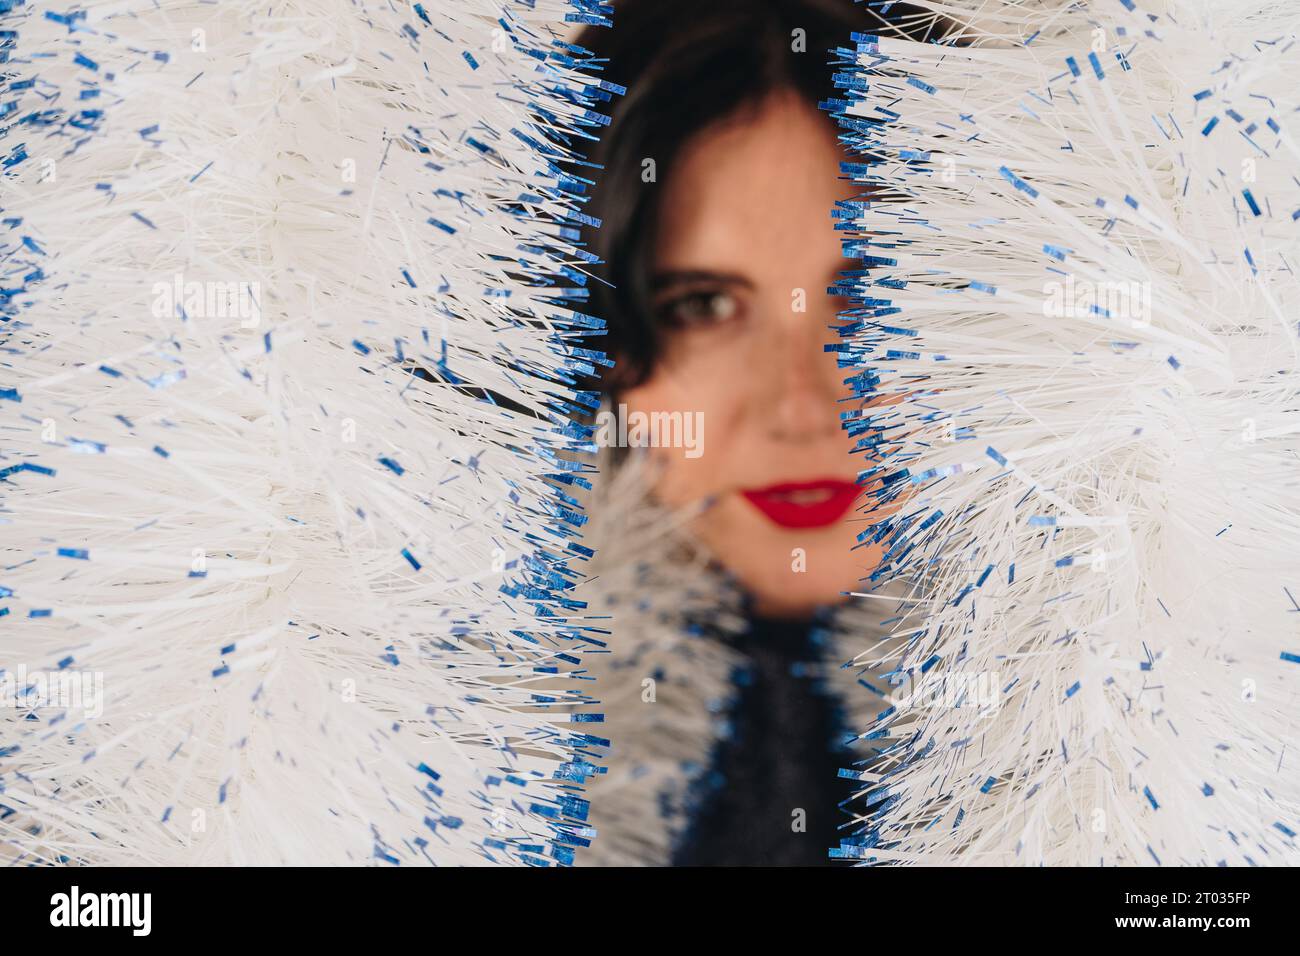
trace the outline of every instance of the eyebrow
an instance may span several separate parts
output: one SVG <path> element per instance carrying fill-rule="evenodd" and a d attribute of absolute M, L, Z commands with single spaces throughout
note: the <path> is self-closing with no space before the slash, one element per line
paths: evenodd
<path fill-rule="evenodd" d="M 738 286 L 753 289 L 753 282 L 745 276 L 734 273 L 694 269 L 685 270 L 666 270 L 655 273 L 651 279 L 651 291 L 659 291 L 681 285 L 709 283 Z"/>

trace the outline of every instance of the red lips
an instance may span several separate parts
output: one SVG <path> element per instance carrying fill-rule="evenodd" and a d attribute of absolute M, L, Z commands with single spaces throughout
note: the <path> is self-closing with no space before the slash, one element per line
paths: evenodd
<path fill-rule="evenodd" d="M 855 483 L 832 479 L 825 479 L 807 482 L 782 483 L 763 488 L 742 491 L 743 496 L 772 522 L 784 528 L 810 528 L 827 526 L 839 520 L 853 504 L 861 490 Z"/>

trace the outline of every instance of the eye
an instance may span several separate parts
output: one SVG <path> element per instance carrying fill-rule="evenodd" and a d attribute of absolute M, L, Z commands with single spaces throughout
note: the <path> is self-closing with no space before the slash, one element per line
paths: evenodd
<path fill-rule="evenodd" d="M 721 324 L 735 318 L 740 313 L 740 302 L 732 292 L 719 289 L 694 291 L 669 298 L 656 307 L 659 317 L 668 324 L 675 327 L 688 328 Z"/>

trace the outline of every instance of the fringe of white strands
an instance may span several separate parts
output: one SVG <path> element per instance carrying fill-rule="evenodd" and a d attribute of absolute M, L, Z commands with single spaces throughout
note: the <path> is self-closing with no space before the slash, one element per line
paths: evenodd
<path fill-rule="evenodd" d="M 583 482 L 570 453 L 583 444 L 570 419 L 594 402 L 576 383 L 604 357 L 582 346 L 600 325 L 581 314 L 581 151 L 613 90 L 592 77 L 581 53 L 555 40 L 571 17 L 605 18 L 587 0 L 460 0 L 420 4 L 341 0 L 124 0 L 69 8 L 3 0 L 4 265 L 1 389 L 4 559 L 0 668 L 10 690 L 0 717 L 0 860 L 108 864 L 568 863 L 589 837 L 581 793 L 588 736 L 570 728 L 585 635 L 570 591 L 589 552 L 574 540 L 583 518 L 566 488 Z M 40 691 L 48 674 L 102 681 L 101 709 Z M 167 299 L 177 281 L 250 292 L 256 310 L 190 297 Z"/>
<path fill-rule="evenodd" d="M 864 395 L 886 402 L 851 424 L 871 454 L 886 560 L 876 578 L 909 585 L 916 610 L 899 628 L 894 681 L 996 686 L 996 707 L 936 694 L 937 705 L 887 707 L 863 733 L 881 749 L 860 801 L 860 824 L 838 855 L 871 862 L 1084 865 L 1296 864 L 1300 808 L 1295 722 L 1300 584 L 1300 404 L 1297 400 L 1297 172 L 1295 46 L 1300 4 L 1180 2 L 1159 10 L 1118 0 L 982 3 L 971 16 L 955 5 L 923 4 L 958 21 L 970 45 L 940 46 L 861 38 L 844 65 L 843 102 L 832 104 L 863 164 L 855 173 L 872 191 L 839 215 L 857 229 L 848 247 L 865 265 L 841 350 Z M 1139 290 L 1129 314 L 1092 312 L 1082 293 Z M 1076 297 L 1065 315 L 1043 309 L 1059 292 Z"/>

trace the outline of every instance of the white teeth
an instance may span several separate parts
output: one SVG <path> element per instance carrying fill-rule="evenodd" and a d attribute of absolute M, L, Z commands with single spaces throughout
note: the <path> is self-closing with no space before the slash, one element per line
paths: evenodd
<path fill-rule="evenodd" d="M 812 490 L 803 490 L 786 493 L 779 497 L 796 505 L 810 505 L 823 503 L 831 498 L 833 493 L 827 489 L 814 489 Z"/>

